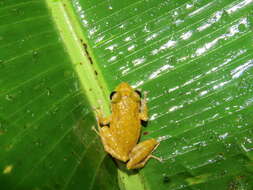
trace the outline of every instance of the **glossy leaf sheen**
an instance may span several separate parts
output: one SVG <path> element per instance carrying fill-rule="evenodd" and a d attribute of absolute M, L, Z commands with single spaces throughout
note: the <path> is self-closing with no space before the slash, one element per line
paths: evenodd
<path fill-rule="evenodd" d="M 113 162 L 104 152 L 100 142 L 90 127 L 96 123 L 87 101 L 80 89 L 78 79 L 72 67 L 68 54 L 65 50 L 59 35 L 52 20 L 45 2 L 36 0 L 31 1 L 21 0 L 14 0 L 10 1 L 0 1 L 0 126 L 0 190 L 15 189 L 21 190 L 34 189 L 81 189 L 85 187 L 89 189 L 117 189 L 117 172 Z"/>
<path fill-rule="evenodd" d="M 111 91 L 120 81 L 127 81 L 132 85 L 148 91 L 150 116 L 149 126 L 143 130 L 144 134 L 141 140 L 153 137 L 160 139 L 161 143 L 155 154 L 164 159 L 163 163 L 153 160 L 140 172 L 147 189 L 242 189 L 253 189 L 252 167 L 253 151 L 253 50 L 253 0 L 224 0 L 220 1 L 200 0 L 147 0 L 109 1 L 95 0 L 89 1 L 73 0 L 72 4 L 88 39 L 90 49 Z"/>

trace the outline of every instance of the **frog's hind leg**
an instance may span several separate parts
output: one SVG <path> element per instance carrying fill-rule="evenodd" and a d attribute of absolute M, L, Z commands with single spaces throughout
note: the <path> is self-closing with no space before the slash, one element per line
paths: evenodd
<path fill-rule="evenodd" d="M 104 146 L 106 152 L 107 152 L 117 159 L 122 161 L 125 162 L 129 159 L 127 155 L 123 155 L 119 153 L 123 151 L 120 151 L 116 141 L 114 137 L 111 134 L 109 127 L 105 126 L 101 128 L 99 128 L 99 134 L 102 140 L 102 142 Z"/>
<path fill-rule="evenodd" d="M 159 143 L 154 139 L 150 139 L 145 141 L 144 141 L 136 145 L 131 152 L 129 156 L 130 159 L 128 163 L 127 164 L 127 168 L 130 169 L 142 168 L 150 158 L 154 158 L 160 161 L 161 161 L 161 159 L 150 154 L 159 146 Z"/>

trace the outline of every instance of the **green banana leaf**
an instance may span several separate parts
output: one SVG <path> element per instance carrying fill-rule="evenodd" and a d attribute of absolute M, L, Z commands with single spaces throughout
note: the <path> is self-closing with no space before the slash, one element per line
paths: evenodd
<path fill-rule="evenodd" d="M 122 1 L 110 0 L 0 0 L 0 189 L 5 190 L 90 189 L 137 189 L 154 190 L 180 189 L 209 190 L 217 189 L 226 190 L 253 190 L 253 29 L 253 0 L 180 0 L 126 0 Z M 94 107 L 102 107 L 105 113 L 109 114 L 109 94 L 121 81 L 125 81 L 134 87 L 148 92 L 149 120 L 148 125 L 142 129 L 141 141 L 151 138 L 159 139 L 160 144 L 153 154 L 163 159 L 162 163 L 152 158 L 142 170 L 127 171 L 124 164 L 114 161 L 104 150 L 100 139 L 92 129 L 96 124 Z"/>

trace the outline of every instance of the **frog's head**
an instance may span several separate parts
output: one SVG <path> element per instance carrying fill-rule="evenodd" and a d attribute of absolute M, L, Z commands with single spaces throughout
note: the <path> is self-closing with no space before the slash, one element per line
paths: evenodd
<path fill-rule="evenodd" d="M 128 97 L 134 100 L 135 101 L 139 101 L 141 96 L 140 92 L 136 90 L 133 89 L 128 83 L 124 82 L 120 83 L 116 88 L 115 91 L 112 92 L 110 96 L 110 98 L 112 101 L 113 102 L 118 102 L 120 101 L 122 97 Z"/>
<path fill-rule="evenodd" d="M 121 83 L 116 87 L 115 91 L 118 92 L 132 92 L 133 90 L 133 89 L 128 83 L 124 82 Z"/>

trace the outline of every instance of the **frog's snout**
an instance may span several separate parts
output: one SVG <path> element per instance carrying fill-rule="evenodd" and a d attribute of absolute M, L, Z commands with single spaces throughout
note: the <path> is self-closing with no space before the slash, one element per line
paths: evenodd
<path fill-rule="evenodd" d="M 132 91 L 132 87 L 127 83 L 125 82 L 120 83 L 117 87 L 116 90 L 117 91 L 122 91 L 120 92 L 127 91 Z"/>
<path fill-rule="evenodd" d="M 120 93 L 122 97 L 129 97 L 131 94 L 131 92 L 129 91 L 121 91 Z"/>

